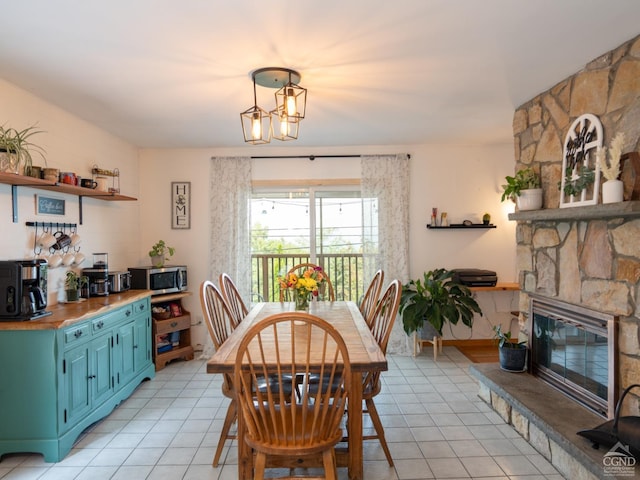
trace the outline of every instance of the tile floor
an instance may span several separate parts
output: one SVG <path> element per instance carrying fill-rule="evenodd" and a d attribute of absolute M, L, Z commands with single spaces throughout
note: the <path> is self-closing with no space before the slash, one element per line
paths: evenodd
<path fill-rule="evenodd" d="M 417 357 L 389 356 L 389 371 L 383 375 L 383 391 L 376 399 L 396 466 L 389 467 L 377 440 L 365 442 L 365 479 L 370 480 L 428 479 L 505 479 L 534 480 L 563 478 L 556 470 L 477 396 L 477 383 L 468 373 L 469 361 L 454 347 L 446 347 L 436 364 L 426 351 Z M 86 430 L 68 456 L 59 463 L 45 463 L 41 454 L 7 454 L 0 463 L 0 476 L 3 480 L 60 479 L 96 480 L 109 479 L 134 480 L 148 479 L 159 480 L 195 479 L 202 480 L 231 480 L 237 477 L 235 448 L 226 448 L 223 454 L 224 465 L 213 469 L 211 462 L 228 402 L 221 394 L 219 375 L 206 374 L 204 360 L 194 360 L 189 362 L 175 362 L 158 372 L 154 380 L 143 384 L 109 416 Z M 340 479 L 347 479 L 346 469 L 340 469 Z M 367 416 L 364 427 L 372 428 Z"/>

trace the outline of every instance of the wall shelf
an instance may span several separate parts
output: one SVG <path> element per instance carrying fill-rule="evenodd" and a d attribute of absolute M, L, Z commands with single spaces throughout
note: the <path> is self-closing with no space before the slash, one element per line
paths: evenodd
<path fill-rule="evenodd" d="M 508 215 L 509 220 L 516 221 L 561 221 L 620 218 L 636 217 L 640 217 L 640 201 L 626 201 L 617 203 L 550 209 L 545 209 L 525 211 L 519 211 Z"/>
<path fill-rule="evenodd" d="M 473 224 L 469 225 L 461 224 L 451 224 L 448 226 L 432 226 L 429 224 L 426 225 L 427 229 L 440 229 L 444 230 L 451 229 L 470 229 L 468 230 L 477 229 L 488 229 L 497 228 L 497 226 L 493 224 L 485 224 L 479 223 L 481 224 Z"/>
<path fill-rule="evenodd" d="M 82 224 L 82 197 L 90 197 L 106 201 L 136 201 L 136 198 L 123 195 L 118 193 L 99 191 L 88 188 L 40 179 L 33 177 L 4 172 L 0 172 L 0 184 L 7 184 L 12 186 L 12 210 L 14 223 L 18 223 L 17 200 L 17 187 L 27 187 L 67 194 L 75 195 L 79 197 L 79 223 Z"/>

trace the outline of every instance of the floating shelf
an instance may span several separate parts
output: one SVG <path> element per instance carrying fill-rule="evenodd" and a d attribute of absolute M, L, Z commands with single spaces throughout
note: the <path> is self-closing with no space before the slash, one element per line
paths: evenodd
<path fill-rule="evenodd" d="M 429 224 L 426 225 L 428 229 L 482 229 L 487 229 L 498 228 L 493 224 L 485 224 L 479 223 L 481 224 L 473 224 L 469 225 L 459 224 L 452 224 L 448 226 L 432 226 Z"/>
<path fill-rule="evenodd" d="M 117 193 L 100 191 L 93 189 L 40 179 L 28 176 L 4 172 L 0 172 L 0 184 L 7 184 L 12 186 L 12 199 L 13 221 L 15 224 L 18 220 L 17 210 L 16 187 L 27 187 L 67 194 L 75 195 L 79 197 L 79 210 L 80 224 L 82 224 L 82 197 L 90 197 L 106 201 L 134 201 L 138 199 Z"/>

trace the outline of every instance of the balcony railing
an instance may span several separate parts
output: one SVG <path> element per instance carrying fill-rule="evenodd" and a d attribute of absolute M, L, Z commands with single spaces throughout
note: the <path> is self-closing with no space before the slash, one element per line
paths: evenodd
<path fill-rule="evenodd" d="M 252 254 L 252 293 L 254 297 L 251 301 L 279 301 L 280 291 L 277 278 L 285 275 L 290 268 L 298 264 L 310 262 L 310 255 L 298 254 Z M 316 264 L 322 266 L 331 281 L 335 292 L 336 300 L 358 301 L 364 293 L 363 264 L 363 254 L 325 254 L 317 257 Z"/>

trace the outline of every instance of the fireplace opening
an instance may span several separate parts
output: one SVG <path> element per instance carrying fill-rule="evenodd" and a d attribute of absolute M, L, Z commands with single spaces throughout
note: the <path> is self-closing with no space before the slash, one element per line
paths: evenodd
<path fill-rule="evenodd" d="M 531 365 L 532 373 L 576 401 L 606 418 L 613 418 L 616 399 L 616 331 L 617 317 L 545 297 L 531 296 L 531 327 L 530 331 Z"/>

